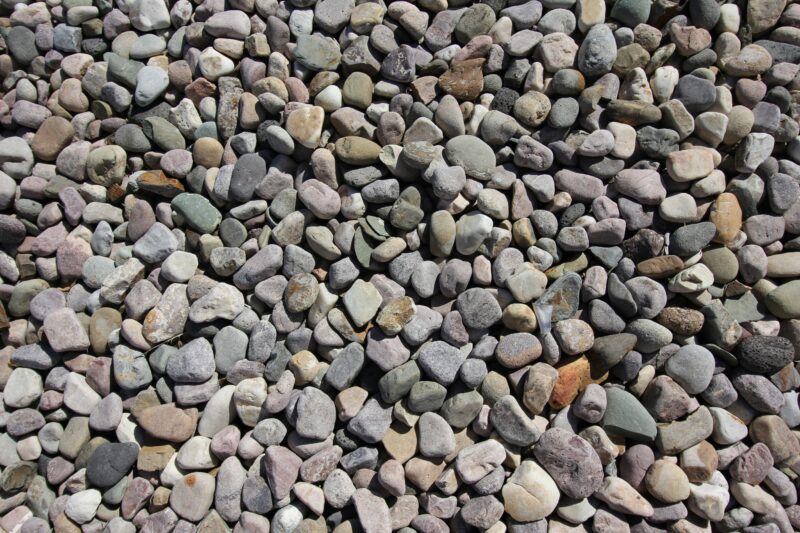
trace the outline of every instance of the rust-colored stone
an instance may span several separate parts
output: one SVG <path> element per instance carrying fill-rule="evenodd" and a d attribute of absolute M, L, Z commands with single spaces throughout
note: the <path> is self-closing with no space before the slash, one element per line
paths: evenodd
<path fill-rule="evenodd" d="M 125 189 L 118 184 L 112 184 L 107 190 L 107 194 L 109 202 L 113 204 L 118 202 L 124 198 L 127 193 Z"/>
<path fill-rule="evenodd" d="M 560 409 L 571 404 L 581 391 L 582 392 L 590 383 L 601 384 L 608 378 L 608 372 L 602 373 L 593 368 L 587 357 L 584 355 L 573 359 L 557 368 L 559 376 L 551 395 L 549 405 L 555 409 Z"/>
<path fill-rule="evenodd" d="M 157 171 L 155 172 L 144 172 L 138 179 L 138 184 L 141 189 L 168 198 L 172 198 L 185 191 L 185 187 L 179 180 L 172 178 L 168 178 L 163 171 Z"/>

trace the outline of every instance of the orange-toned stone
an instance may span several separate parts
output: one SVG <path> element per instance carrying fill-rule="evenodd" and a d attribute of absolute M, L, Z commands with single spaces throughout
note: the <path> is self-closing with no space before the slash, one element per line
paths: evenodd
<path fill-rule="evenodd" d="M 460 100 L 473 100 L 477 98 L 483 89 L 484 82 L 482 68 L 485 59 L 480 58 L 465 61 L 455 66 L 447 71 L 439 77 L 439 85 L 442 90 Z"/>
<path fill-rule="evenodd" d="M 34 136 L 31 145 L 32 152 L 40 159 L 46 161 L 55 161 L 59 153 L 70 144 L 75 133 L 72 125 L 70 121 L 60 116 L 51 116 L 44 120 Z"/>
<path fill-rule="evenodd" d="M 578 395 L 581 392 L 590 384 L 602 384 L 608 377 L 608 372 L 601 373 L 594 369 L 587 357 L 584 355 L 570 361 L 563 365 L 557 368 L 559 376 L 550 398 L 549 405 L 555 409 L 560 409 L 571 404 Z"/>
<path fill-rule="evenodd" d="M 684 264 L 680 257 L 673 255 L 667 255 L 663 256 L 653 257 L 640 262 L 636 267 L 639 273 L 651 278 L 660 279 L 672 276 L 683 270 Z"/>
<path fill-rule="evenodd" d="M 107 196 L 110 202 L 115 203 L 119 202 L 127 193 L 125 189 L 118 184 L 112 184 L 107 190 Z"/>
<path fill-rule="evenodd" d="M 171 198 L 185 191 L 185 187 L 179 180 L 172 178 L 168 178 L 163 171 L 157 171 L 155 172 L 146 172 L 138 177 L 138 184 L 141 189 L 164 197 Z"/>
<path fill-rule="evenodd" d="M 420 457 L 414 457 L 405 464 L 405 473 L 407 479 L 422 491 L 427 491 L 439 477 L 443 471 L 446 465 L 444 461 L 440 459 L 436 460 L 431 460 Z"/>
<path fill-rule="evenodd" d="M 181 443 L 192 437 L 196 428 L 198 419 L 198 413 L 197 408 L 181 409 L 172 404 L 153 406 L 144 410 L 138 418 L 138 423 L 150 436 L 170 442 Z"/>
<path fill-rule="evenodd" d="M 764 443 L 769 449 L 774 459 L 775 465 L 779 467 L 784 466 L 796 465 L 800 456 L 800 442 L 787 425 L 778 415 L 765 415 L 757 418 L 750 424 L 749 433 L 751 440 L 757 443 Z"/>
<path fill-rule="evenodd" d="M 709 442 L 704 440 L 692 447 L 682 452 L 680 456 L 680 466 L 692 483 L 702 483 L 709 480 L 718 467 L 719 459 L 716 449 Z"/>
<path fill-rule="evenodd" d="M 716 226 L 717 230 L 714 240 L 720 243 L 726 244 L 733 241 L 741 228 L 743 215 L 740 205 L 736 196 L 732 193 L 724 192 L 718 196 L 713 205 L 710 216 L 710 221 Z"/>
<path fill-rule="evenodd" d="M 64 365 L 72 372 L 83 374 L 85 374 L 91 364 L 95 360 L 95 356 L 84 353 L 65 360 Z"/>
<path fill-rule="evenodd" d="M 770 376 L 771 381 L 782 391 L 789 391 L 794 387 L 795 377 L 795 369 L 792 363 L 788 364 L 776 373 Z"/>

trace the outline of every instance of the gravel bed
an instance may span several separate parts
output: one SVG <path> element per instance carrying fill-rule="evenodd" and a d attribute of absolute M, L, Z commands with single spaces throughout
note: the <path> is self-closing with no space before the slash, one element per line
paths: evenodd
<path fill-rule="evenodd" d="M 396 0 L 46 0 L 0 0 L 0 529 L 12 533 L 270 533 L 437 533 L 698 532 L 789 533 L 800 530 L 800 371 L 800 4 L 783 0 Z"/>

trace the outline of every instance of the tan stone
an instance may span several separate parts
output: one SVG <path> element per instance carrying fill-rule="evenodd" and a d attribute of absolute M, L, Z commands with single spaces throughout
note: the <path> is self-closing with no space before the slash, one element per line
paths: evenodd
<path fill-rule="evenodd" d="M 466 60 L 454 66 L 439 77 L 439 86 L 443 91 L 459 100 L 465 101 L 470 101 L 476 99 L 480 94 L 483 89 L 484 82 L 482 69 L 485 59 L 480 58 Z"/>
<path fill-rule="evenodd" d="M 411 83 L 411 88 L 412 92 L 422 103 L 426 105 L 436 98 L 437 92 L 437 84 L 439 83 L 439 79 L 434 76 L 423 76 L 418 78 Z M 481 79 L 481 85 L 482 83 L 482 77 Z"/>
<path fill-rule="evenodd" d="M 55 161 L 58 155 L 71 141 L 75 133 L 71 123 L 64 118 L 57 116 L 51 116 L 44 120 L 35 134 L 31 145 L 31 149 L 38 158 L 47 161 Z"/>
<path fill-rule="evenodd" d="M 532 308 L 528 305 L 521 303 L 512 303 L 503 310 L 502 321 L 505 326 L 510 329 L 519 332 L 532 332 L 536 330 L 537 322 L 535 314 Z"/>
<path fill-rule="evenodd" d="M 670 153 L 667 157 L 667 171 L 672 179 L 678 182 L 684 182 L 693 181 L 708 176 L 714 169 L 714 157 L 710 150 L 698 149 L 690 149 L 686 150 L 681 150 Z"/>
<path fill-rule="evenodd" d="M 197 408 L 181 409 L 172 404 L 166 404 L 145 409 L 137 418 L 139 424 L 147 433 L 156 438 L 177 443 L 185 442 L 194 434 L 198 418 Z"/>
<path fill-rule="evenodd" d="M 578 27 L 582 33 L 586 33 L 591 26 L 605 22 L 606 6 L 604 0 L 578 0 L 576 6 L 576 14 Z"/>
<path fill-rule="evenodd" d="M 203 137 L 195 142 L 192 149 L 193 160 L 195 164 L 208 168 L 219 167 L 224 150 L 224 147 L 215 139 L 208 137 Z"/>
<path fill-rule="evenodd" d="M 785 253 L 768 256 L 767 261 L 767 277 L 793 277 L 800 276 L 800 252 L 789 252 Z"/>
<path fill-rule="evenodd" d="M 505 511 L 515 520 L 522 522 L 530 522 L 540 520 L 548 516 L 555 510 L 560 494 L 556 483 L 544 469 L 532 460 L 526 460 L 516 469 L 502 490 Z"/>
<path fill-rule="evenodd" d="M 381 147 L 372 141 L 361 137 L 351 136 L 347 136 L 337 140 L 335 144 L 335 152 L 337 157 L 347 164 L 356 165 L 369 165 L 376 162 L 381 152 Z"/>
<path fill-rule="evenodd" d="M 286 123 L 286 130 L 290 135 L 293 138 L 302 145 L 308 148 L 316 148 L 319 144 L 325 114 L 323 108 L 316 106 L 308 106 L 296 109 L 289 114 Z"/>
<path fill-rule="evenodd" d="M 336 407 L 339 420 L 343 421 L 347 421 L 354 417 L 362 407 L 368 396 L 368 392 L 364 389 L 356 386 L 341 391 L 336 397 L 334 402 Z"/>
<path fill-rule="evenodd" d="M 137 470 L 144 472 L 160 472 L 166 467 L 170 459 L 175 453 L 175 447 L 168 444 L 157 446 L 144 446 L 140 448 L 137 460 Z"/>
<path fill-rule="evenodd" d="M 416 454 L 417 446 L 417 435 L 415 429 L 406 427 L 398 422 L 394 422 L 385 435 L 382 442 L 389 456 L 401 463 L 405 463 Z"/>
<path fill-rule="evenodd" d="M 317 374 L 319 367 L 319 361 L 309 350 L 303 350 L 292 356 L 288 363 L 288 369 L 294 374 L 297 385 L 304 385 L 311 381 Z"/>
<path fill-rule="evenodd" d="M 647 259 L 637 264 L 636 268 L 639 273 L 645 276 L 656 279 L 660 279 L 672 276 L 676 274 L 682 270 L 684 266 L 683 260 L 679 256 L 671 255 L 666 255 Z"/>
<path fill-rule="evenodd" d="M 693 309 L 678 307 L 665 307 L 656 318 L 656 321 L 667 328 L 674 333 L 684 336 L 690 336 L 699 332 L 704 324 L 704 317 L 701 312 Z"/>
<path fill-rule="evenodd" d="M 385 8 L 379 4 L 375 3 L 363 3 L 355 7 L 352 11 L 350 19 L 350 24 L 354 31 L 361 34 L 365 34 L 369 32 L 371 28 L 381 23 L 385 13 Z"/>
<path fill-rule="evenodd" d="M 716 226 L 717 230 L 714 240 L 719 243 L 726 244 L 734 240 L 741 228 L 743 214 L 737 198 L 734 194 L 726 192 L 719 195 L 714 202 L 709 218 L 712 223 Z"/>
<path fill-rule="evenodd" d="M 749 0 L 747 4 L 747 22 L 751 29 L 752 34 L 756 35 L 765 31 L 774 26 L 778 21 L 786 5 L 786 0 Z"/>
<path fill-rule="evenodd" d="M 422 491 L 426 491 L 430 489 L 433 484 L 443 471 L 447 464 L 441 459 L 427 459 L 419 457 L 412 457 L 405 465 L 405 471 L 407 479 Z"/>
<path fill-rule="evenodd" d="M 800 442 L 797 437 L 780 417 L 775 415 L 765 415 L 757 418 L 750 424 L 749 433 L 751 439 L 755 442 L 760 442 L 765 444 L 770 450 L 775 462 L 776 466 L 782 466 L 782 463 L 792 464 L 796 462 L 800 456 Z"/>
<path fill-rule="evenodd" d="M 667 460 L 659 459 L 649 469 L 645 478 L 645 485 L 650 494 L 660 501 L 667 503 L 676 503 L 684 500 L 689 497 L 689 481 L 687 476 L 679 466 Z"/>
<path fill-rule="evenodd" d="M 604 502 L 613 510 L 627 514 L 645 517 L 653 516 L 654 510 L 652 505 L 641 495 L 631 485 L 621 478 L 609 476 L 605 478 L 602 487 L 593 495 L 598 499 Z"/>
<path fill-rule="evenodd" d="M 713 445 L 705 440 L 681 452 L 680 459 L 680 467 L 686 474 L 690 482 L 697 483 L 702 483 L 708 481 L 716 470 L 719 463 L 719 457 Z"/>
<path fill-rule="evenodd" d="M 397 298 L 390 301 L 381 309 L 376 320 L 383 331 L 389 335 L 397 335 L 402 329 L 415 315 L 416 311 L 416 307 L 413 301 L 410 297 L 406 297 Z"/>

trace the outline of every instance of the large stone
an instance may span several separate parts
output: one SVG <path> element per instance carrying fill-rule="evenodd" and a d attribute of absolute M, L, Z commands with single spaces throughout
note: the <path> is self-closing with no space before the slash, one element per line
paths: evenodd
<path fill-rule="evenodd" d="M 533 522 L 547 517 L 554 511 L 558 503 L 560 495 L 557 484 L 542 467 L 532 460 L 523 460 L 503 487 L 502 492 L 505 510 L 514 520 L 521 522 Z"/>
<path fill-rule="evenodd" d="M 563 493 L 572 498 L 580 499 L 588 497 L 600 487 L 603 479 L 603 466 L 599 457 L 588 441 L 579 436 L 560 428 L 553 428 L 544 432 L 534 448 L 534 454 L 539 463 L 547 470 Z"/>

